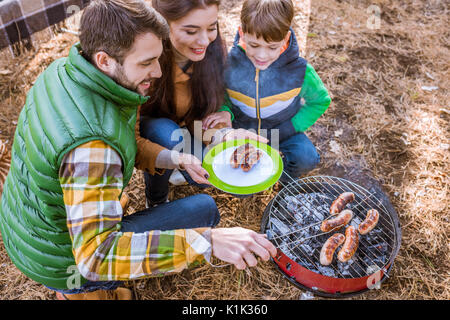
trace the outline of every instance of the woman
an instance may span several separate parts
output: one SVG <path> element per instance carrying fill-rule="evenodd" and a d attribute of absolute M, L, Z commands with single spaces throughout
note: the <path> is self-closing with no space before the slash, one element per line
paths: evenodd
<path fill-rule="evenodd" d="M 229 108 L 223 105 L 224 91 L 223 74 L 226 56 L 226 50 L 218 29 L 218 18 L 219 0 L 153 0 L 152 5 L 169 23 L 171 37 L 163 42 L 164 51 L 160 61 L 162 72 L 162 77 L 153 81 L 150 101 L 142 106 L 139 126 L 140 136 L 136 135 L 138 142 L 138 153 L 136 157 L 136 166 L 145 171 L 146 191 L 147 199 L 152 206 L 168 201 L 169 179 L 174 169 L 180 169 L 188 183 L 204 186 L 209 185 L 207 172 L 201 166 L 202 151 L 205 144 L 210 143 L 214 135 L 218 141 L 226 135 L 226 139 L 246 136 L 261 140 L 258 136 L 243 130 L 231 130 L 231 114 Z M 205 135 L 204 129 L 210 129 Z M 179 130 L 185 128 L 189 130 Z"/>

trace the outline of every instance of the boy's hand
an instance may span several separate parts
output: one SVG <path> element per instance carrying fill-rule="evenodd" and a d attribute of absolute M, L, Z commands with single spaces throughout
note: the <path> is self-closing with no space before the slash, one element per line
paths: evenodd
<path fill-rule="evenodd" d="M 234 140 L 241 139 L 249 139 L 259 141 L 263 143 L 268 143 L 269 141 L 268 139 L 250 131 L 243 129 L 234 129 L 224 135 L 223 140 L 224 141 Z"/>
<path fill-rule="evenodd" d="M 191 154 L 181 153 L 179 157 L 179 162 L 178 164 L 181 170 L 185 170 L 190 176 L 194 181 L 200 184 L 206 184 L 211 185 L 208 180 L 209 176 L 208 172 L 202 167 L 202 163 L 198 158 Z"/>
<path fill-rule="evenodd" d="M 253 267 L 257 265 L 257 261 L 254 255 L 261 257 L 264 261 L 268 261 L 271 256 L 274 257 L 277 251 L 274 245 L 267 239 L 265 234 L 259 234 L 251 230 L 238 227 L 233 228 L 215 228 L 211 229 L 212 254 L 221 260 L 235 265 L 237 269 L 242 270 L 248 266 Z"/>
<path fill-rule="evenodd" d="M 232 127 L 231 116 L 230 112 L 226 111 L 220 111 L 222 112 L 217 112 L 209 115 L 202 120 L 202 128 L 205 130 L 212 128 L 214 128 L 217 124 L 222 123 L 223 123 L 228 127 Z"/>

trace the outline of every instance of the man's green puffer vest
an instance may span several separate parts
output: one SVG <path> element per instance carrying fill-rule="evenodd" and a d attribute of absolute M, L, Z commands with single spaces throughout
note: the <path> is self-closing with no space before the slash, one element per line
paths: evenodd
<path fill-rule="evenodd" d="M 82 57 L 79 44 L 75 44 L 71 49 L 68 57 L 56 60 L 40 75 L 27 95 L 26 103 L 20 114 L 13 142 L 11 168 L 5 183 L 0 206 L 0 229 L 5 247 L 13 263 L 25 274 L 32 279 L 47 286 L 60 289 L 67 289 L 76 265 L 72 250 L 72 244 L 66 224 L 66 212 L 59 180 L 59 169 L 64 155 L 81 144 L 94 140 L 102 140 L 116 150 L 123 160 L 124 187 L 128 184 L 132 174 L 137 150 L 134 129 L 136 121 L 137 106 L 145 102 L 147 98 L 121 87 Z M 81 278 L 81 284 L 85 283 L 87 279 Z"/>

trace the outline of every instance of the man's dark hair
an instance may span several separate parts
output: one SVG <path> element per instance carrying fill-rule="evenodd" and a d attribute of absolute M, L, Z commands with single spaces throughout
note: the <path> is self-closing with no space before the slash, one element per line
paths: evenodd
<path fill-rule="evenodd" d="M 169 28 L 167 23 L 163 17 L 147 3 L 142 0 L 93 0 L 84 10 L 81 18 L 80 27 L 80 41 L 84 56 L 90 60 L 96 52 L 103 51 L 115 59 L 122 64 L 128 52 L 131 48 L 135 40 L 136 36 L 149 32 L 154 34 L 161 39 L 167 38 L 169 33 Z"/>

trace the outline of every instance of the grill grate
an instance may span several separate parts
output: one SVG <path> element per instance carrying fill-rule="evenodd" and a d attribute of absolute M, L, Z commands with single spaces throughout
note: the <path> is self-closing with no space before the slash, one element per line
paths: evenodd
<path fill-rule="evenodd" d="M 367 190 L 347 180 L 341 178 L 325 176 L 314 176 L 292 181 L 284 186 L 269 205 L 269 214 L 266 232 L 269 238 L 278 249 L 295 262 L 310 270 L 326 276 L 341 278 L 357 278 L 370 275 L 379 270 L 385 270 L 385 266 L 394 258 L 396 245 L 398 241 L 393 219 L 389 212 L 380 201 Z M 353 192 L 356 200 L 345 207 L 352 210 L 354 214 L 352 221 L 348 224 L 356 227 L 365 219 L 367 211 L 372 208 L 379 210 L 380 216 L 377 226 L 368 235 L 360 235 L 359 247 L 354 256 L 348 263 L 342 263 L 337 260 L 336 253 L 332 264 L 328 266 L 321 265 L 319 261 L 321 247 L 331 235 L 337 232 L 343 233 L 345 228 L 324 233 L 320 231 L 320 224 L 325 219 L 330 218 L 329 208 L 333 200 L 343 192 Z"/>

